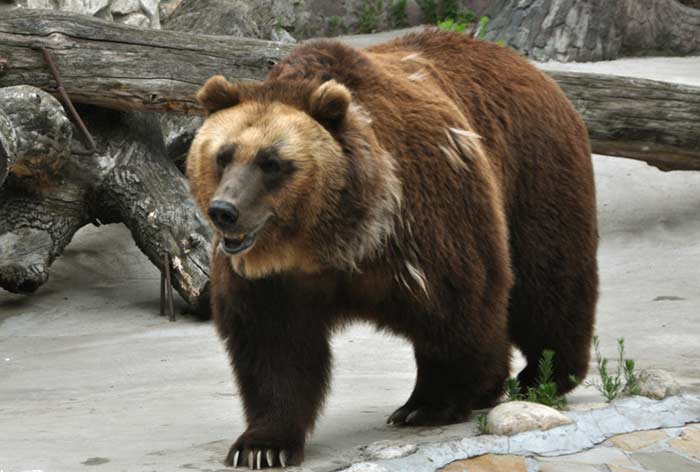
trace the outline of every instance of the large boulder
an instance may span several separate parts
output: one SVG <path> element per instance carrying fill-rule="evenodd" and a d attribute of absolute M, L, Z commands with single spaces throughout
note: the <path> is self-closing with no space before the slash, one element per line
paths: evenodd
<path fill-rule="evenodd" d="M 182 0 L 163 23 L 163 29 L 214 35 L 225 35 L 241 37 L 262 38 L 263 35 L 254 18 L 254 10 L 249 1 L 243 0 Z"/>
<path fill-rule="evenodd" d="M 661 369 L 648 369 L 641 372 L 638 378 L 640 395 L 659 400 L 666 398 L 668 396 L 678 395 L 680 392 L 680 386 L 674 377 L 668 372 Z"/>
<path fill-rule="evenodd" d="M 491 410 L 487 417 L 487 432 L 491 434 L 502 435 L 510 435 L 533 430 L 547 430 L 556 427 L 571 424 L 572 420 L 558 411 L 550 407 L 536 403 L 521 401 L 513 401 L 500 404 Z"/>

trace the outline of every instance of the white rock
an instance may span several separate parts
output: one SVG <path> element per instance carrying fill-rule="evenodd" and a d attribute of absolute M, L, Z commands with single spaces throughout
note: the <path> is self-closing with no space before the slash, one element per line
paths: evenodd
<path fill-rule="evenodd" d="M 294 44 L 297 42 L 295 38 L 283 28 L 273 28 L 270 34 L 270 38 L 272 41 L 276 41 L 288 44 Z"/>
<path fill-rule="evenodd" d="M 142 7 L 151 18 L 152 18 L 158 14 L 159 0 L 139 0 Z"/>
<path fill-rule="evenodd" d="M 54 5 L 52 0 L 19 0 L 18 5 L 28 8 L 37 9 L 53 9 Z"/>
<path fill-rule="evenodd" d="M 640 394 L 647 397 L 655 399 L 662 399 L 669 396 L 678 395 L 680 392 L 680 386 L 673 376 L 668 372 L 661 369 L 650 369 L 640 372 L 638 380 L 639 380 Z"/>
<path fill-rule="evenodd" d="M 520 401 L 513 401 L 500 404 L 489 412 L 487 419 L 487 430 L 490 434 L 505 435 L 511 435 L 527 431 L 536 430 L 547 430 L 559 426 L 571 424 L 572 420 L 558 411 L 550 407 L 535 403 Z"/>
<path fill-rule="evenodd" d="M 384 440 L 386 441 L 379 441 L 371 444 L 365 448 L 366 452 L 375 460 L 382 459 L 386 460 L 390 459 L 394 459 L 407 456 L 414 453 L 417 449 L 416 444 L 410 444 L 398 443 L 394 441 Z"/>
<path fill-rule="evenodd" d="M 111 12 L 121 15 L 125 15 L 136 12 L 140 12 L 141 6 L 138 0 L 113 0 L 110 6 Z"/>
<path fill-rule="evenodd" d="M 74 12 L 92 16 L 96 14 L 96 13 L 109 5 L 109 0 L 58 0 L 56 3 L 56 7 L 60 10 Z"/>
<path fill-rule="evenodd" d="M 142 28 L 148 28 L 150 24 L 148 17 L 141 13 L 132 13 L 120 19 L 120 22 L 127 25 L 134 26 Z"/>

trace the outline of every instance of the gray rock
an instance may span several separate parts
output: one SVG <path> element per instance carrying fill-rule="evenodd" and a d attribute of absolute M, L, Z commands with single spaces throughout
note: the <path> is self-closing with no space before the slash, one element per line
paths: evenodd
<path fill-rule="evenodd" d="M 159 4 L 158 9 L 161 22 L 167 20 L 174 11 L 182 2 L 182 0 L 162 0 Z"/>
<path fill-rule="evenodd" d="M 164 29 L 205 34 L 238 36 L 245 37 L 262 38 L 260 29 L 253 18 L 249 2 L 241 0 L 183 0 L 162 25 Z"/>
<path fill-rule="evenodd" d="M 655 399 L 663 399 L 669 396 L 678 395 L 680 392 L 680 386 L 673 376 L 668 372 L 661 369 L 649 369 L 641 372 L 639 378 L 640 394 L 647 397 Z"/>
<path fill-rule="evenodd" d="M 121 15 L 125 15 L 136 12 L 140 12 L 141 6 L 139 0 L 113 0 L 110 6 L 111 12 Z"/>
<path fill-rule="evenodd" d="M 273 28 L 270 35 L 270 39 L 273 41 L 276 41 L 288 44 L 294 44 L 297 42 L 295 38 L 283 28 Z"/>
<path fill-rule="evenodd" d="M 149 17 L 154 17 L 158 16 L 159 12 L 159 6 L 160 0 L 140 0 L 140 4 L 143 9 Z"/>
<path fill-rule="evenodd" d="M 142 28 L 148 28 L 150 25 L 150 21 L 148 17 L 142 13 L 131 13 L 117 20 L 121 23 L 131 26 Z"/>
<path fill-rule="evenodd" d="M 93 16 L 103 9 L 109 6 L 109 0 L 55 0 L 56 9 L 84 14 L 86 15 Z"/>
<path fill-rule="evenodd" d="M 14 3 L 18 6 L 35 9 L 53 9 L 55 8 L 53 0 L 18 0 Z"/>
<path fill-rule="evenodd" d="M 487 419 L 487 429 L 489 433 L 501 435 L 511 435 L 527 431 L 536 430 L 547 430 L 559 426 L 571 424 L 572 420 L 558 411 L 550 407 L 535 403 L 520 401 L 513 401 L 500 404 L 489 412 Z"/>
<path fill-rule="evenodd" d="M 379 441 L 371 444 L 365 448 L 366 453 L 368 453 L 373 460 L 387 460 L 405 457 L 416 452 L 417 448 L 416 444 L 407 444 L 387 440 L 383 441 Z"/>

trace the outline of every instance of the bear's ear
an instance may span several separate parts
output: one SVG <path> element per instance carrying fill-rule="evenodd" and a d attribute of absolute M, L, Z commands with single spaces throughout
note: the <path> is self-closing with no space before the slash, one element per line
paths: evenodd
<path fill-rule="evenodd" d="M 240 100 L 239 94 L 236 86 L 228 81 L 221 74 L 210 78 L 206 82 L 199 90 L 196 95 L 196 98 L 199 103 L 209 114 L 219 110 L 237 105 Z"/>
<path fill-rule="evenodd" d="M 334 80 L 329 80 L 320 85 L 311 95 L 309 104 L 311 116 L 325 126 L 331 128 L 335 128 L 345 119 L 352 99 L 350 91 L 344 85 L 339 83 Z"/>

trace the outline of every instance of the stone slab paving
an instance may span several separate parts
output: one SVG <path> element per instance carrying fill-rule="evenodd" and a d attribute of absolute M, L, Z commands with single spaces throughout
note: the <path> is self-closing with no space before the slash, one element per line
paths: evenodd
<path fill-rule="evenodd" d="M 392 444 L 384 442 L 379 450 L 371 446 L 364 449 L 367 461 L 352 465 L 346 472 L 434 471 L 441 470 L 451 472 L 476 470 L 494 472 L 516 470 L 551 472 L 608 471 L 614 466 L 619 470 L 667 472 L 693 470 L 700 472 L 700 461 L 696 458 L 700 443 L 700 395 L 683 395 L 656 401 L 641 397 L 633 397 L 617 400 L 605 407 L 586 411 L 569 411 L 565 413 L 574 423 L 545 431 L 529 431 L 510 436 L 486 435 L 423 443 L 402 453 L 398 452 L 401 444 L 394 444 L 395 454 L 391 454 Z M 660 464 L 669 464 L 665 469 L 658 469 Z M 456 457 L 465 458 L 455 462 Z"/>
<path fill-rule="evenodd" d="M 452 462 L 440 470 L 444 472 L 658 472 L 700 472 L 700 424 L 690 424 L 682 428 L 672 428 L 634 432 L 612 437 L 600 445 L 579 453 L 555 457 L 498 455 L 488 454 L 470 459 Z"/>

